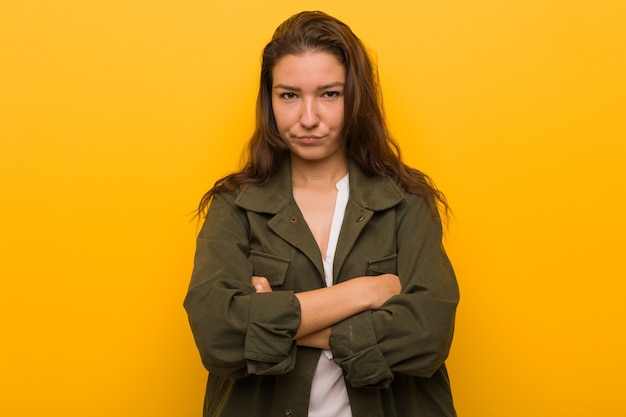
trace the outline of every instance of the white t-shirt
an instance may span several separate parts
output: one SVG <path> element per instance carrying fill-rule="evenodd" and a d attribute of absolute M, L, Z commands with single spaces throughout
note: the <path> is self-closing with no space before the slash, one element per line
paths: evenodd
<path fill-rule="evenodd" d="M 331 350 L 323 350 L 318 363 L 312 382 L 308 416 L 313 417 L 352 417 L 348 396 L 341 368 L 334 363 Z M 336 184 L 338 190 L 330 232 L 326 255 L 323 261 L 326 285 L 333 286 L 333 264 L 340 230 L 342 225 L 349 196 L 349 177 L 347 175 Z"/>

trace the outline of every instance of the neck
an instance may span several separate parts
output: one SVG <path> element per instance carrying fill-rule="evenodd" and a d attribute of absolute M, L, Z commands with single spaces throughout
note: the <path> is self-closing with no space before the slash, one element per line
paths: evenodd
<path fill-rule="evenodd" d="M 328 185 L 334 185 L 348 173 L 348 162 L 346 157 L 336 158 L 332 160 L 309 161 L 300 159 L 292 155 L 291 160 L 292 179 L 294 186 L 317 185 L 321 186 Z"/>

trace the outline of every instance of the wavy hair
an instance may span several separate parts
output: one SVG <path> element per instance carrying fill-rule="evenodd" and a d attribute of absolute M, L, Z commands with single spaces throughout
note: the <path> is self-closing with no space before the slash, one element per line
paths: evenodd
<path fill-rule="evenodd" d="M 363 44 L 345 23 L 320 11 L 305 11 L 292 16 L 280 25 L 263 51 L 259 90 L 256 105 L 256 127 L 245 151 L 243 169 L 218 180 L 202 198 L 198 208 L 198 214 L 205 214 L 213 195 L 222 192 L 233 192 L 244 184 L 261 184 L 268 180 L 288 155 L 289 151 L 278 131 L 272 107 L 273 68 L 277 61 L 287 55 L 297 55 L 309 52 L 323 52 L 333 54 L 346 68 L 346 83 L 344 93 L 344 121 L 342 133 L 345 141 L 348 155 L 367 175 L 396 177 L 408 192 L 422 196 L 428 204 L 433 215 L 438 217 L 440 208 L 447 215 L 449 208 L 444 195 L 427 175 L 403 163 L 399 146 L 390 133 L 385 118 L 377 72 Z"/>

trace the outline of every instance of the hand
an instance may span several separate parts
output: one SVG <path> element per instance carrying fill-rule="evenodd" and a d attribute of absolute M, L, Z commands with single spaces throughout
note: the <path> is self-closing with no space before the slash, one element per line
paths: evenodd
<path fill-rule="evenodd" d="M 390 298 L 395 295 L 400 294 L 402 288 L 399 277 L 393 274 L 384 274 L 376 276 L 365 276 L 347 282 L 355 281 L 358 286 L 358 290 L 362 290 L 366 300 L 369 300 L 369 305 L 371 309 L 378 309 Z"/>
<path fill-rule="evenodd" d="M 272 289 L 267 278 L 258 276 L 252 276 L 251 279 L 251 283 L 255 288 L 257 293 L 265 293 L 272 292 Z"/>

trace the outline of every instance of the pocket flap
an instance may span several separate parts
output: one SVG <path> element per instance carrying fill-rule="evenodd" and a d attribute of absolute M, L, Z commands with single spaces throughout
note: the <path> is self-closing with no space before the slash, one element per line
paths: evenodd
<path fill-rule="evenodd" d="M 393 255 L 386 256 L 382 258 L 377 259 L 368 261 L 368 265 L 367 272 L 368 275 L 389 274 L 397 274 L 397 254 L 391 254 Z"/>
<path fill-rule="evenodd" d="M 253 275 L 267 278 L 271 286 L 276 286 L 283 285 L 286 277 L 286 274 L 290 261 L 270 254 L 257 251 L 250 251 L 249 259 L 253 267 Z"/>

